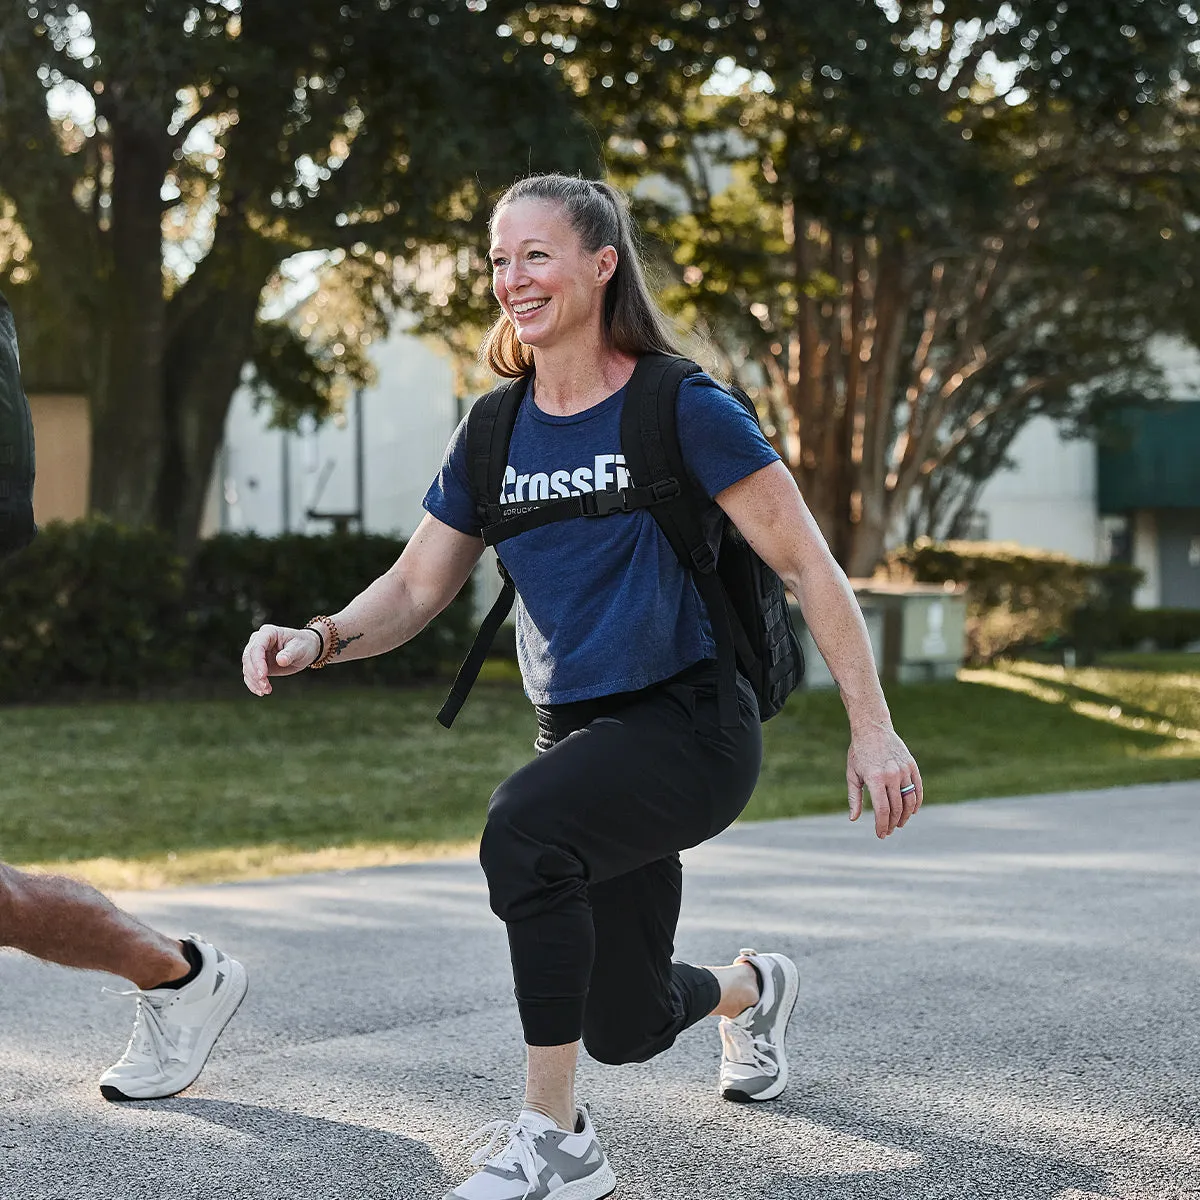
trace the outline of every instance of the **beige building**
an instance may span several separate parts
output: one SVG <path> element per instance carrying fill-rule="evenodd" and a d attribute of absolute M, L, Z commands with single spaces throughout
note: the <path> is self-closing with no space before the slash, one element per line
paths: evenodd
<path fill-rule="evenodd" d="M 89 407 L 85 396 L 74 394 L 34 394 L 29 397 L 35 436 L 36 475 L 33 502 L 35 520 L 41 525 L 53 520 L 76 520 L 86 515 L 88 504 L 91 435 Z"/>

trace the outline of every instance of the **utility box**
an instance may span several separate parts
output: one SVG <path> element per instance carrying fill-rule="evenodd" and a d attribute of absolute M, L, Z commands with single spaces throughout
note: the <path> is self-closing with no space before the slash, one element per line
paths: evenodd
<path fill-rule="evenodd" d="M 911 682 L 954 678 L 966 655 L 966 624 L 967 598 L 965 586 L 952 583 L 941 584 L 894 583 L 864 581 L 856 586 L 856 593 L 864 606 L 868 603 L 882 610 L 884 621 L 884 650 L 881 676 L 886 681 Z"/>
<path fill-rule="evenodd" d="M 865 620 L 877 670 L 885 683 L 953 679 L 966 656 L 966 587 L 954 584 L 909 584 L 856 580 L 851 582 Z M 806 659 L 805 688 L 835 687 L 835 682 L 802 618 L 798 605 L 792 603 L 791 612 Z"/>
<path fill-rule="evenodd" d="M 789 610 L 804 656 L 805 663 L 804 688 L 835 688 L 836 683 L 815 643 L 813 636 L 804 621 L 798 604 L 793 599 L 789 605 Z M 860 596 L 860 601 L 870 640 L 876 668 L 883 676 L 885 649 L 885 615 L 882 608 L 863 602 Z"/>

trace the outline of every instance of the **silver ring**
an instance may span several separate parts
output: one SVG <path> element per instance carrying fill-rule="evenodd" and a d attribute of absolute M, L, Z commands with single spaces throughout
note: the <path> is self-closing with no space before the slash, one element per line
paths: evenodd
<path fill-rule="evenodd" d="M 899 794 L 903 796 L 908 793 L 916 791 L 916 787 L 914 784 L 910 784 L 901 788 Z"/>

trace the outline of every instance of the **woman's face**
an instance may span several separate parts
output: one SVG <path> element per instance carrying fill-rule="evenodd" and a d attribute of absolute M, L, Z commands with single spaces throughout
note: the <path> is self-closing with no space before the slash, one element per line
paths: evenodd
<path fill-rule="evenodd" d="M 506 204 L 493 220 L 490 256 L 493 267 L 493 293 L 516 329 L 521 344 L 545 348 L 578 331 L 594 325 L 602 311 L 605 286 L 616 268 L 616 250 L 609 245 L 593 254 L 586 253 L 562 206 L 550 201 L 523 199 Z"/>

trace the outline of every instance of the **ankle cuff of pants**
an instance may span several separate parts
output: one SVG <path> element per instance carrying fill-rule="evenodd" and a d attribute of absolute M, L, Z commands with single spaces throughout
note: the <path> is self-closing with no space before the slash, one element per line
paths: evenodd
<path fill-rule="evenodd" d="M 563 1045 L 581 1040 L 586 996 L 539 999 L 522 998 L 519 994 L 517 1000 L 526 1045 L 539 1047 Z"/>
<path fill-rule="evenodd" d="M 721 994 L 720 985 L 715 975 L 705 968 L 682 962 L 672 962 L 673 980 L 682 1002 L 683 1017 L 680 1029 L 688 1028 L 713 1012 L 720 1002 Z"/>
<path fill-rule="evenodd" d="M 674 961 L 671 965 L 670 1002 L 672 1018 L 666 1026 L 647 1036 L 623 1025 L 586 1033 L 584 1042 L 590 1053 L 601 1061 L 614 1064 L 648 1061 L 671 1047 L 680 1033 L 709 1015 L 720 1001 L 720 986 L 715 976 L 707 969 Z M 597 1034 L 602 1040 L 597 1044 Z"/>

